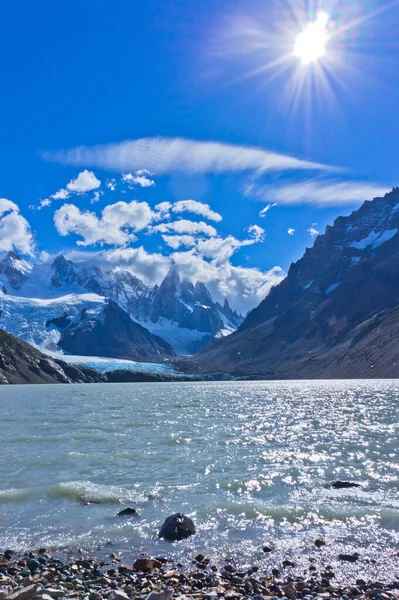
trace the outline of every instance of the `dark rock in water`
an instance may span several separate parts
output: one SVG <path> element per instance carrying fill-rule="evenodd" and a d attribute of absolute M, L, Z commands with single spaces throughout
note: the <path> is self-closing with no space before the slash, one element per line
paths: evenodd
<path fill-rule="evenodd" d="M 138 516 L 138 515 L 137 511 L 133 508 L 129 508 L 131 507 L 124 509 L 117 513 L 117 516 L 134 516 L 132 515 Z"/>
<path fill-rule="evenodd" d="M 176 513 L 166 519 L 160 529 L 158 536 L 159 537 L 169 541 L 179 541 L 187 538 L 196 533 L 195 527 L 193 521 L 181 513 Z"/>
<path fill-rule="evenodd" d="M 316 539 L 314 542 L 315 546 L 318 548 L 320 548 L 326 545 L 326 543 L 325 541 L 320 539 Z"/>
<path fill-rule="evenodd" d="M 284 568 L 285 567 L 294 567 L 292 568 L 296 567 L 296 563 L 293 562 L 288 560 L 286 560 L 282 562 Z"/>
<path fill-rule="evenodd" d="M 268 553 L 272 552 L 272 548 L 269 546 L 264 546 L 263 548 L 263 552 Z"/>
<path fill-rule="evenodd" d="M 359 558 L 359 554 L 357 553 L 353 553 L 355 554 L 339 554 L 339 560 L 349 562 L 355 563 Z"/>
<path fill-rule="evenodd" d="M 28 560 L 27 565 L 27 566 L 29 570 L 32 574 L 36 572 L 40 567 L 40 563 L 36 560 L 32 558 Z"/>
<path fill-rule="evenodd" d="M 344 481 L 339 481 L 333 482 L 330 486 L 335 489 L 342 489 L 362 487 L 361 485 L 357 483 Z"/>

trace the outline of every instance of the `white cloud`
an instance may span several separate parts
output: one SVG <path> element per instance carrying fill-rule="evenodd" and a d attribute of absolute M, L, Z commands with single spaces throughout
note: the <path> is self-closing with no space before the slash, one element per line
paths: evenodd
<path fill-rule="evenodd" d="M 252 236 L 256 243 L 257 242 L 263 242 L 265 238 L 265 230 L 257 225 L 251 225 L 248 229 L 248 233 Z"/>
<path fill-rule="evenodd" d="M 58 191 L 55 194 L 51 195 L 51 198 L 57 200 L 59 199 L 64 200 L 68 198 L 69 197 L 69 193 L 65 188 L 64 190 L 63 188 Z M 48 198 L 46 201 L 48 202 L 47 207 L 50 203 L 51 205 L 51 201 Z"/>
<path fill-rule="evenodd" d="M 258 241 L 254 239 L 244 240 L 238 240 L 233 236 L 230 235 L 225 238 L 220 237 L 212 238 L 205 240 L 199 240 L 196 247 L 197 252 L 202 256 L 210 259 L 214 261 L 217 266 L 227 262 L 233 255 L 236 251 L 243 247 L 255 244 Z"/>
<path fill-rule="evenodd" d="M 259 216 L 262 218 L 264 218 L 269 210 L 277 205 L 276 204 L 276 203 L 271 204 L 271 203 L 267 205 L 259 212 Z"/>
<path fill-rule="evenodd" d="M 296 229 L 291 228 L 290 227 L 287 231 L 288 235 L 292 236 L 293 234 L 294 236 L 295 230 Z"/>
<path fill-rule="evenodd" d="M 172 205 L 170 202 L 161 202 L 155 206 L 155 209 L 163 213 L 166 213 L 171 209 Z"/>
<path fill-rule="evenodd" d="M 155 180 L 150 179 L 151 173 L 144 169 L 140 169 L 133 174 L 131 173 L 124 173 L 122 176 L 122 181 L 127 184 L 131 187 L 139 186 L 144 188 L 151 187 L 155 186 Z"/>
<path fill-rule="evenodd" d="M 0 251 L 10 251 L 15 250 L 27 255 L 33 255 L 34 251 L 33 237 L 31 231 L 29 223 L 20 213 L 19 206 L 13 202 L 5 198 L 0 198 Z"/>
<path fill-rule="evenodd" d="M 195 222 L 188 220 L 182 219 L 177 221 L 168 223 L 163 223 L 153 227 L 153 231 L 156 232 L 165 233 L 172 232 L 180 234 L 198 235 L 202 234 L 208 236 L 213 237 L 217 235 L 217 231 L 214 227 L 209 225 L 204 222 Z"/>
<path fill-rule="evenodd" d="M 197 141 L 180 138 L 173 138 L 151 137 L 92 147 L 81 146 L 70 150 L 64 150 L 44 153 L 44 159 L 71 165 L 98 167 L 121 172 L 129 172 L 144 168 L 159 175 L 176 172 L 204 174 L 209 173 L 255 172 L 297 170 L 331 170 L 331 167 L 282 154 L 260 148 L 227 144 L 211 141 Z"/>
<path fill-rule="evenodd" d="M 93 190 L 98 189 L 101 185 L 101 181 L 97 178 L 93 172 L 86 169 L 80 173 L 78 175 L 76 178 L 71 180 L 66 186 L 68 191 L 74 193 L 86 193 Z"/>
<path fill-rule="evenodd" d="M 163 240 L 167 245 L 176 250 L 181 247 L 192 247 L 196 245 L 197 240 L 194 236 L 188 235 L 162 235 Z"/>
<path fill-rule="evenodd" d="M 325 205 L 337 205 L 352 204 L 372 199 L 376 197 L 384 196 L 391 189 L 387 186 L 361 181 L 342 181 L 331 179 L 317 179 L 274 187 L 270 185 L 260 186 L 252 184 L 246 187 L 246 194 L 265 201 L 273 201 L 279 204 L 295 205 L 308 204 L 324 206 Z"/>
<path fill-rule="evenodd" d="M 116 182 L 115 178 L 113 178 L 111 179 L 106 181 L 106 187 L 111 191 L 115 191 L 116 189 Z"/>
<path fill-rule="evenodd" d="M 316 237 L 320 233 L 316 228 L 315 230 L 316 223 L 315 223 L 307 230 L 312 237 Z"/>
<path fill-rule="evenodd" d="M 170 207 L 174 213 L 190 212 L 191 213 L 200 215 L 208 219 L 216 222 L 220 222 L 222 220 L 222 216 L 216 212 L 212 210 L 209 205 L 204 203 L 193 200 L 184 200 L 176 202 Z"/>
<path fill-rule="evenodd" d="M 95 191 L 93 195 L 93 197 L 90 202 L 92 204 L 97 203 L 100 199 L 100 195 L 101 195 L 99 191 Z"/>
<path fill-rule="evenodd" d="M 97 244 L 106 244 L 123 246 L 137 238 L 132 232 L 140 231 L 147 227 L 154 218 L 154 214 L 147 203 L 134 201 L 127 203 L 122 201 L 106 206 L 99 218 L 94 212 L 82 211 L 76 206 L 72 204 L 66 204 L 56 211 L 54 217 L 55 226 L 60 235 L 66 236 L 72 233 L 83 237 L 83 241 L 79 241 L 77 245 L 86 246 Z"/>
<path fill-rule="evenodd" d="M 66 186 L 66 188 L 62 188 L 48 198 L 40 201 L 39 206 L 30 206 L 34 210 L 40 210 L 45 207 L 50 206 L 52 200 L 66 200 L 73 194 L 84 194 L 91 191 L 96 190 L 101 186 L 101 181 L 97 178 L 93 172 L 86 169 L 78 174 L 76 178 L 71 180 Z M 92 201 L 96 202 L 99 198 L 99 192 L 95 192 L 94 198 Z"/>
<path fill-rule="evenodd" d="M 169 258 L 157 253 L 149 253 L 142 247 L 117 249 L 90 253 L 79 251 L 74 251 L 68 254 L 68 258 L 77 261 L 86 261 L 104 268 L 119 268 L 128 269 L 148 285 L 159 284 L 167 272 L 172 259 L 178 267 L 180 276 L 194 282 L 201 281 L 207 285 L 214 299 L 220 301 L 227 297 L 232 307 L 244 314 L 259 304 L 269 292 L 271 288 L 279 283 L 284 278 L 285 274 L 278 266 L 264 272 L 253 268 L 234 267 L 229 261 L 217 265 L 214 261 L 209 262 L 202 256 L 196 255 L 194 250 L 173 253 Z"/>

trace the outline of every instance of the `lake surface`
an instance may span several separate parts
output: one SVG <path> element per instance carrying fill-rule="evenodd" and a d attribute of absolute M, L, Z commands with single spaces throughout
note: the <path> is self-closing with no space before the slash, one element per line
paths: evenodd
<path fill-rule="evenodd" d="M 19 386 L 0 387 L 0 549 L 24 550 L 45 546 L 62 551 L 83 548 L 98 552 L 123 551 L 128 557 L 137 552 L 186 558 L 199 551 L 218 558 L 233 557 L 249 565 L 257 561 L 277 567 L 283 558 L 291 558 L 302 571 L 309 566 L 310 556 L 334 566 L 338 578 L 354 568 L 358 573 L 390 578 L 399 572 L 399 435 L 399 381 L 359 382 L 252 382 Z M 199 532 L 189 540 L 172 545 L 157 538 L 157 530 L 167 515 L 180 511 L 192 517 Z M 336 479 L 360 482 L 362 489 L 334 490 L 327 485 Z M 335 560 L 341 551 L 361 553 L 361 560 L 353 566 Z M 136 507 L 140 518 L 116 518 L 115 514 L 125 506 Z M 322 537 L 328 544 L 317 551 L 312 541 Z M 261 550 L 266 543 L 275 549 L 266 556 Z"/>

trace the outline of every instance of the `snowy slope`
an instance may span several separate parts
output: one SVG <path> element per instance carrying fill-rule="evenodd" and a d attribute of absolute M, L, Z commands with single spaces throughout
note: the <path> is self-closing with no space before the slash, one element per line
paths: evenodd
<path fill-rule="evenodd" d="M 0 327 L 38 348 L 44 350 L 57 351 L 61 333 L 59 329 L 49 321 L 68 315 L 71 320 L 78 320 L 84 310 L 86 315 L 98 317 L 104 308 L 105 298 L 95 294 L 70 294 L 56 298 L 49 299 L 37 298 L 26 298 L 0 293 Z"/>
<path fill-rule="evenodd" d="M 46 306 L 60 317 L 65 313 L 76 314 L 80 312 L 89 292 L 96 302 L 109 298 L 118 304 L 133 320 L 171 344 L 178 354 L 193 354 L 214 337 L 222 337 L 235 331 L 244 319 L 229 307 L 227 300 L 223 304 L 215 303 L 205 285 L 199 282 L 194 285 L 186 280 L 181 280 L 174 264 L 160 286 L 149 287 L 127 270 L 106 271 L 91 265 L 72 262 L 61 255 L 51 262 L 44 264 L 30 264 L 13 253 L 9 253 L 0 260 L 0 288 L 9 298 L 5 313 L 3 326 L 9 331 L 38 346 L 42 349 L 55 348 L 59 339 L 59 331 L 43 328 L 44 316 L 42 300 L 52 300 Z M 6 316 L 10 311 L 10 302 L 15 306 L 15 322 Z"/>

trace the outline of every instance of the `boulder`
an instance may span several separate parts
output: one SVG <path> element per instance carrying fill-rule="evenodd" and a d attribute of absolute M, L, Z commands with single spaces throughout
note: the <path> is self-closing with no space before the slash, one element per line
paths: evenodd
<path fill-rule="evenodd" d="M 148 572 L 152 570 L 153 566 L 153 564 L 149 559 L 145 558 L 139 558 L 134 562 L 133 567 L 134 571 L 144 572 Z"/>
<path fill-rule="evenodd" d="M 176 513 L 176 514 L 169 516 L 164 522 L 160 529 L 158 536 L 159 537 L 172 542 L 186 539 L 196 533 L 195 527 L 193 521 L 181 513 Z"/>
<path fill-rule="evenodd" d="M 7 600 L 30 600 L 34 597 L 36 593 L 37 585 L 32 585 L 23 588 L 12 593 L 7 596 Z"/>

